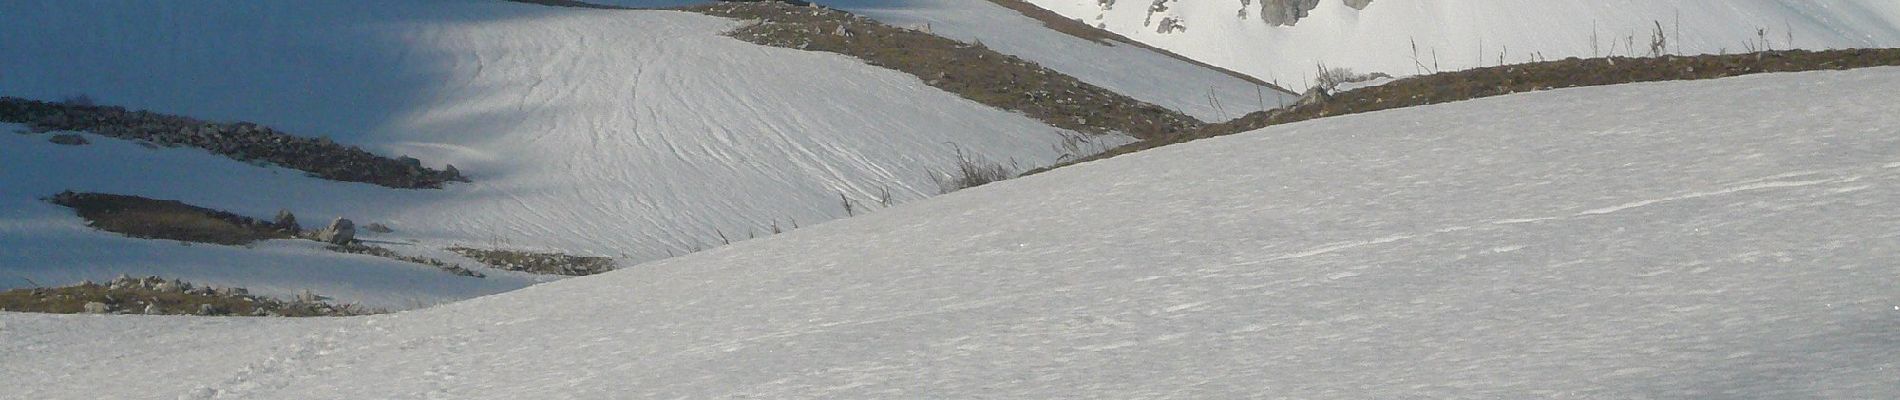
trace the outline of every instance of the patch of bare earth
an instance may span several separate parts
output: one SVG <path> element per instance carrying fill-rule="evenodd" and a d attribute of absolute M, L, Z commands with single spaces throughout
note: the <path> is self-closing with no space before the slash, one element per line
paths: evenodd
<path fill-rule="evenodd" d="M 295 229 L 286 230 L 252 218 L 169 200 L 160 200 L 134 196 L 99 193 L 78 193 L 67 191 L 55 195 L 49 199 L 52 203 L 72 208 L 93 228 L 122 234 L 132 237 L 230 245 L 243 245 L 262 240 L 292 238 L 296 233 Z"/>

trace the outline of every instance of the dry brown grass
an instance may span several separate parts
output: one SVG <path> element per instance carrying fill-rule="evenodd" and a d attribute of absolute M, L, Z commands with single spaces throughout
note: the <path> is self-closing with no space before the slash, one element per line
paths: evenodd
<path fill-rule="evenodd" d="M 159 200 L 135 196 L 97 193 L 77 193 L 68 191 L 55 195 L 50 199 L 53 203 L 72 208 L 94 228 L 140 238 L 161 239 L 229 245 L 241 245 L 268 239 L 291 238 L 291 234 L 278 231 L 255 219 L 169 200 Z"/>

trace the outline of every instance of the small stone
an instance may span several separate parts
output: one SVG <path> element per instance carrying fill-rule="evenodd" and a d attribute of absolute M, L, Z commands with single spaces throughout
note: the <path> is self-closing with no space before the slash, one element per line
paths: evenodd
<path fill-rule="evenodd" d="M 380 233 L 384 233 L 384 234 L 393 232 L 393 230 L 385 225 L 380 223 L 370 223 L 365 226 L 364 229 L 371 232 Z"/>

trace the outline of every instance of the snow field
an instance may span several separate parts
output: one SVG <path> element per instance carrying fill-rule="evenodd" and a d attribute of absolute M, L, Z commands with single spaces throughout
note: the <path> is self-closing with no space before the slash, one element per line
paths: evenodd
<path fill-rule="evenodd" d="M 475 180 L 438 191 L 406 191 L 284 177 L 273 170 L 163 151 L 144 153 L 122 143 L 59 150 L 59 164 L 89 167 L 56 169 L 30 161 L 49 144 L 7 146 L 8 201 L 23 205 L 14 214 L 0 271 L 63 285 L 83 276 L 102 281 L 120 273 L 155 273 L 207 283 L 289 287 L 308 284 L 352 301 L 395 301 L 350 285 L 279 280 L 306 276 L 256 273 L 246 261 L 176 268 L 224 252 L 179 254 L 163 243 L 150 243 L 178 261 L 142 266 L 99 252 L 103 244 L 74 246 L 77 218 L 52 218 L 61 211 L 30 200 L 68 188 L 153 197 L 263 217 L 287 208 L 312 225 L 339 216 L 393 227 L 396 233 L 377 236 L 399 251 L 449 258 L 434 250 L 457 244 L 615 257 L 625 266 L 716 246 L 725 240 L 767 235 L 771 226 L 809 226 L 845 216 L 842 195 L 860 212 L 878 212 L 883 192 L 902 204 L 938 193 L 932 176 L 954 168 L 957 147 L 974 158 L 1030 168 L 1064 157 L 1063 132 L 1026 117 L 986 107 L 927 86 L 914 77 L 842 56 L 758 46 L 719 35 L 738 21 L 674 11 L 602 11 L 491 1 L 251 1 L 227 4 L 127 1 L 27 1 L 8 4 L 0 23 L 0 94 L 54 100 L 80 93 L 107 104 L 222 121 L 253 121 L 301 135 L 324 136 L 386 155 L 412 155 L 436 167 L 451 163 Z M 487 293 L 527 282 L 467 284 L 426 296 Z M 0 275 L 0 288 L 27 287 L 25 280 Z M 1133 140 L 1124 136 L 1102 136 L 1096 142 L 1109 147 Z M 330 262 L 332 256 L 318 255 L 297 262 Z M 189 168 L 164 165 L 188 158 Z"/>
<path fill-rule="evenodd" d="M 1555 90 L 1315 120 L 1170 146 L 946 195 L 926 202 L 588 278 L 573 279 L 403 314 L 319 321 L 316 333 L 287 333 L 277 319 L 210 323 L 125 317 L 0 314 L 7 332 L 35 339 L 82 328 L 88 340 L 131 346 L 164 342 L 184 360 L 212 360 L 180 374 L 124 367 L 86 343 L 50 339 L 0 340 L 0 385 L 27 389 L 19 397 L 110 397 L 127 394 L 215 398 L 612 398 L 617 397 L 944 398 L 1382 398 L 1563 397 L 1590 398 L 1893 398 L 1899 324 L 1900 213 L 1890 204 L 1900 197 L 1900 105 L 1884 100 L 1900 86 L 1900 67 Z M 191 338 L 142 331 L 198 323 Z M 166 352 L 138 352 L 130 360 L 169 363 Z"/>
<path fill-rule="evenodd" d="M 1167 50 L 1293 88 L 1309 86 L 1318 64 L 1397 76 L 1497 65 L 1501 54 L 1505 63 L 1523 63 L 1535 55 L 1548 59 L 1604 55 L 1647 56 L 1655 24 L 1661 24 L 1673 54 L 1742 53 L 1750 48 L 1805 49 L 1900 47 L 1900 2 L 1877 0 L 1739 0 L 1716 2 L 1689 0 L 1620 0 L 1559 2 L 1498 0 L 1375 0 L 1364 10 L 1354 10 L 1339 0 L 1321 0 L 1309 16 L 1290 26 L 1269 26 L 1258 18 L 1263 0 L 1244 7 L 1231 0 L 1178 0 L 1167 3 L 1168 10 L 1149 16 L 1147 2 L 1123 1 L 1105 12 L 1096 0 L 1027 0 L 1037 5 Z M 1170 17 L 1185 20 L 1186 31 L 1168 34 L 1157 33 L 1158 20 Z M 1243 10 L 1249 18 L 1236 17 Z"/>

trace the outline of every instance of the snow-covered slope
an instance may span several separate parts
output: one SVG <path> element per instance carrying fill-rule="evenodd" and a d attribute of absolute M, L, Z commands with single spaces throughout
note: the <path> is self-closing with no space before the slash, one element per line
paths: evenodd
<path fill-rule="evenodd" d="M 1501 55 L 1506 63 L 1522 63 L 1535 56 L 1553 60 L 1572 56 L 1650 54 L 1650 38 L 1659 23 L 1669 40 L 1669 52 L 1680 54 L 1739 53 L 1751 47 L 1800 48 L 1900 47 L 1900 2 L 1887 0 L 1603 0 L 1581 1 L 1464 0 L 1373 0 L 1361 10 L 1348 6 L 1352 0 L 1027 0 L 1034 4 L 1170 51 L 1292 87 L 1310 83 L 1317 64 L 1402 75 L 1498 64 Z M 1293 15 L 1288 6 L 1311 5 L 1305 17 L 1290 22 L 1274 16 Z M 1182 27 L 1161 33 L 1164 22 Z"/>
<path fill-rule="evenodd" d="M 298 200 L 368 198 L 388 195 L 383 187 L 321 180 L 304 176 L 303 171 L 256 167 L 194 149 L 151 150 L 129 142 L 93 136 L 91 145 L 79 147 L 50 144 L 44 137 L 13 134 L 27 128 L 13 124 L 0 124 L 0 205 L 0 288 L 63 286 L 86 280 L 101 282 L 121 274 L 183 278 L 197 283 L 242 287 L 259 294 L 287 298 L 307 290 L 342 301 L 389 309 L 412 308 L 511 290 L 551 279 L 485 268 L 444 251 L 429 251 L 367 231 L 362 236 L 383 246 L 456 262 L 488 275 L 480 279 L 452 275 L 433 267 L 368 256 L 330 252 L 314 241 L 275 240 L 244 247 L 129 238 L 92 229 L 70 209 L 39 200 L 64 190 L 134 193 L 235 205 L 245 214 L 258 217 L 274 216 L 273 204 L 291 204 Z"/>
<path fill-rule="evenodd" d="M 575 254 L 619 257 L 625 266 L 734 240 L 846 216 L 841 195 L 860 213 L 883 208 L 878 199 L 887 190 L 898 204 L 938 193 L 930 176 L 955 167 L 955 147 L 975 158 L 1039 167 L 1065 155 L 1063 132 L 1016 113 L 992 109 L 933 88 L 907 74 L 876 68 L 845 56 L 758 46 L 720 35 L 738 22 L 683 12 L 573 9 L 496 1 L 249 1 L 213 4 L 198 1 L 8 1 L 0 15 L 0 94 L 54 100 L 81 93 L 98 102 L 214 120 L 250 120 L 302 135 L 321 135 L 390 155 L 411 154 L 437 167 L 451 163 L 475 180 L 439 191 L 400 191 L 365 185 L 261 177 L 240 163 L 198 162 L 193 170 L 155 167 L 175 156 L 90 148 L 60 150 L 99 157 L 84 170 L 25 163 L 23 152 L 44 151 L 51 146 L 7 146 L 8 163 L 23 160 L 11 174 L 45 176 L 73 187 L 169 199 L 261 217 L 289 208 L 307 222 L 341 216 L 395 228 L 388 241 L 416 240 L 415 249 L 457 244 L 555 250 Z M 93 248 L 18 246 L 0 250 L 0 269 L 29 274 L 92 262 Z M 50 195 L 59 182 L 13 191 L 11 202 Z M 25 244 L 36 232 L 12 228 L 0 240 Z M 71 284 L 70 272 L 49 272 L 47 284 Z M 0 288 L 24 286 L 23 280 L 0 277 Z M 1104 147 L 1127 142 L 1127 137 L 1101 137 Z M 12 218 L 47 218 L 39 211 Z"/>
<path fill-rule="evenodd" d="M 1294 102 L 1294 96 L 1219 71 L 1126 43 L 1093 41 L 1049 29 L 1045 24 L 987 0 L 843 0 L 819 2 L 901 27 L 927 28 L 934 34 L 966 42 L 980 42 L 1001 53 L 1014 55 L 1095 85 L 1147 102 L 1180 111 L 1203 121 L 1215 122 L 1224 121 L 1249 113 Z"/>
<path fill-rule="evenodd" d="M 10 398 L 623 398 L 631 397 L 860 398 L 1894 398 L 1900 347 L 1900 141 L 1899 68 L 1881 68 L 1557 90 L 1309 121 L 1145 151 L 952 194 L 866 216 L 623 270 L 402 314 L 312 322 L 296 321 L 0 314 L 0 386 Z"/>

